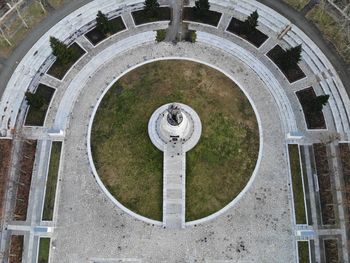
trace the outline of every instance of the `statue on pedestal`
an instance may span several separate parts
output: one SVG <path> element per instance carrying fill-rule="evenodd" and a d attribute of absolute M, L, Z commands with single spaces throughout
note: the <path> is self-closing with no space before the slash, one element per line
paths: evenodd
<path fill-rule="evenodd" d="M 168 113 L 167 118 L 168 123 L 173 126 L 177 126 L 180 125 L 183 120 L 183 116 L 181 111 L 181 107 L 178 105 L 174 103 L 170 105 L 167 110 Z"/>

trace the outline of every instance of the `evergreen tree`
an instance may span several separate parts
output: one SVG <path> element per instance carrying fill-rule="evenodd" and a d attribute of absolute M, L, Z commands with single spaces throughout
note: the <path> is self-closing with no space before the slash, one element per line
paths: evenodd
<path fill-rule="evenodd" d="M 299 63 L 301 59 L 302 46 L 301 44 L 299 45 L 291 48 L 287 50 L 286 51 L 281 61 L 281 64 L 284 70 L 287 70 L 293 68 Z"/>
<path fill-rule="evenodd" d="M 162 30 L 157 30 L 156 41 L 159 42 L 164 41 L 166 36 L 166 30 L 164 29 L 160 29 Z"/>
<path fill-rule="evenodd" d="M 194 6 L 195 12 L 196 12 L 198 16 L 203 17 L 207 15 L 208 11 L 209 11 L 210 5 L 208 1 L 209 0 L 199 0 L 195 1 L 195 8 Z"/>
<path fill-rule="evenodd" d="M 44 101 L 43 97 L 40 96 L 34 93 L 27 91 L 25 94 L 26 97 L 25 98 L 29 106 L 39 109 L 44 105 Z"/>
<path fill-rule="evenodd" d="M 96 28 L 100 31 L 105 34 L 108 34 L 111 30 L 111 26 L 110 22 L 105 14 L 104 14 L 100 11 L 98 11 L 96 18 Z"/>
<path fill-rule="evenodd" d="M 310 103 L 308 103 L 309 110 L 313 112 L 317 112 L 322 111 L 324 105 L 325 106 L 327 104 L 329 97 L 329 95 L 319 95 L 321 96 L 317 96 L 311 99 Z"/>
<path fill-rule="evenodd" d="M 291 63 L 296 64 L 299 62 L 300 62 L 301 58 L 302 47 L 301 44 L 299 45 L 291 48 L 287 50 L 285 54 L 286 58 L 287 59 L 291 61 Z"/>
<path fill-rule="evenodd" d="M 56 38 L 51 36 L 50 39 L 50 45 L 52 49 L 53 53 L 53 55 L 57 57 L 58 62 L 62 64 L 63 65 L 65 65 L 69 63 L 77 57 L 77 53 L 76 50 L 71 49 L 65 44 L 61 41 Z"/>
<path fill-rule="evenodd" d="M 146 11 L 147 15 L 149 15 L 151 17 L 156 17 L 157 13 L 157 10 L 159 7 L 160 6 L 157 0 L 145 0 L 144 5 L 144 10 Z"/>
<path fill-rule="evenodd" d="M 257 11 L 254 11 L 254 12 L 250 14 L 246 20 L 244 22 L 244 30 L 246 34 L 248 34 L 255 30 L 258 24 L 258 21 L 259 15 Z"/>
<path fill-rule="evenodd" d="M 190 34 L 190 41 L 191 43 L 195 43 L 196 42 L 197 36 L 196 31 L 191 31 Z"/>

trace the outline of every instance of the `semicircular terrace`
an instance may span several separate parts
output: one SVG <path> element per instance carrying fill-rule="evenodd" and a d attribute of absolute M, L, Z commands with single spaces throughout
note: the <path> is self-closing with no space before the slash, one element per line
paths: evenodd
<path fill-rule="evenodd" d="M 284 142 L 294 143 L 300 132 L 305 136 L 296 142 L 307 144 L 316 142 L 324 135 L 337 135 L 339 140 L 348 141 L 350 136 L 350 101 L 342 82 L 333 66 L 317 46 L 303 31 L 275 11 L 256 1 L 246 0 L 239 1 L 211 0 L 211 9 L 222 14 L 217 27 L 189 21 L 189 28 L 197 31 L 197 43 L 179 43 L 175 45 L 168 43 L 155 43 L 155 30 L 168 28 L 168 22 L 164 21 L 135 26 L 130 12 L 143 9 L 143 1 L 103 0 L 95 0 L 73 12 L 48 31 L 29 51 L 15 70 L 0 101 L 0 131 L 10 138 L 17 127 L 29 138 L 39 138 L 53 132 L 62 138 L 68 133 L 66 150 L 71 154 L 71 158 L 81 164 L 82 173 L 91 174 L 88 142 L 89 122 L 99 99 L 112 83 L 128 71 L 150 61 L 165 59 L 187 59 L 206 64 L 221 71 L 236 82 L 245 93 L 251 102 L 259 121 L 261 150 L 256 170 L 243 192 L 226 207 L 215 214 L 202 220 L 188 223 L 187 226 L 194 226 L 211 221 L 213 229 L 233 234 L 246 234 L 243 228 L 231 225 L 230 217 L 235 213 L 243 216 L 235 218 L 244 226 L 244 216 L 250 217 L 249 211 L 255 210 L 256 194 L 263 196 L 262 187 L 270 188 L 275 197 L 285 200 L 286 204 L 276 204 L 272 210 L 278 216 L 283 213 L 281 222 L 276 223 L 277 228 L 284 229 L 277 234 L 269 229 L 262 228 L 257 231 L 247 230 L 252 237 L 251 243 L 262 242 L 261 236 L 272 234 L 279 254 L 290 259 L 295 256 L 289 242 L 295 241 L 289 232 L 296 229 L 289 225 L 295 223 L 291 214 L 294 208 L 286 186 L 290 179 L 279 174 L 287 174 L 288 162 L 280 156 L 287 155 Z M 78 43 L 86 52 L 67 73 L 61 81 L 45 73 L 55 60 L 49 45 L 49 36 L 54 36 L 70 44 L 74 42 Z M 27 106 L 24 97 L 27 90 L 34 91 L 40 82 L 56 89 L 51 103 L 43 127 L 23 127 Z M 329 104 L 323 109 L 328 129 L 310 131 L 307 127 L 296 92 L 311 86 L 315 88 L 316 95 L 330 94 Z M 301 66 L 306 77 L 291 84 L 266 54 L 277 44 L 284 48 L 293 47 L 301 43 L 303 48 Z M 238 36 L 228 32 L 227 28 L 232 17 L 243 19 L 256 9 L 259 13 L 259 30 L 269 37 L 258 49 Z M 95 26 L 95 17 L 98 10 L 108 14 L 110 18 L 121 16 L 127 28 L 94 46 L 83 35 Z M 142 224 L 126 218 L 121 214 L 115 214 L 110 208 L 109 216 L 116 216 L 135 231 L 147 229 L 155 235 L 161 236 L 166 234 Z M 80 192 L 76 196 L 87 199 L 85 206 L 105 197 L 98 196 L 90 199 L 91 192 L 99 193 L 99 189 L 94 186 L 90 177 L 86 176 L 83 186 L 92 191 Z M 204 225 L 186 229 L 184 234 L 188 238 L 199 238 L 205 229 Z M 60 229 L 58 244 L 60 251 L 71 250 L 64 244 L 67 233 Z M 96 233 L 91 219 L 81 226 L 81 231 Z M 73 187 L 77 187 L 82 179 L 68 176 L 63 184 L 72 183 Z M 68 161 L 64 171 L 77 169 L 76 164 Z M 258 258 L 260 251 L 251 251 L 248 259 Z M 79 216 L 83 215 L 78 204 L 72 204 Z M 264 219 L 258 217 L 251 220 L 260 224 Z M 75 201 L 68 194 L 63 201 Z M 160 1 L 162 5 L 171 5 L 169 0 Z M 71 219 L 62 218 L 62 222 L 69 224 Z M 217 242 L 217 251 L 225 245 Z M 146 248 L 143 252 L 147 254 L 147 247 L 151 244 L 144 244 Z M 100 206 L 106 207 L 105 201 L 101 201 Z M 97 233 L 94 237 L 102 241 Z M 56 252 L 55 256 L 59 259 L 60 253 Z M 132 253 L 138 254 L 137 247 Z M 195 1 L 190 1 L 189 6 L 193 5 Z M 91 256 L 92 247 L 87 253 Z M 282 193 L 282 188 L 289 195 Z M 234 212 L 233 206 L 239 208 Z"/>
<path fill-rule="evenodd" d="M 292 106 L 290 89 L 294 91 L 312 84 L 316 87 L 316 94 L 330 94 L 329 109 L 326 113 L 328 131 L 333 126 L 335 132 L 339 133 L 342 139 L 348 138 L 349 128 L 349 115 L 350 103 L 344 87 L 336 72 L 328 60 L 311 40 L 298 28 L 285 18 L 269 8 L 255 1 L 217 1 L 211 1 L 212 9 L 223 14 L 217 28 L 199 23 L 190 23 L 190 28 L 196 29 L 199 34 L 198 41 L 221 49 L 245 60 L 245 63 L 256 70 L 268 85 L 279 107 L 286 133 L 292 133 L 302 129 L 295 118 L 296 107 Z M 118 4 L 100 0 L 92 2 L 72 13 L 51 29 L 36 43 L 19 64 L 9 82 L 1 100 L 1 130 L 7 130 L 7 136 L 11 136 L 10 132 L 15 126 L 20 108 L 24 114 L 26 105 L 23 101 L 25 91 L 35 89 L 42 75 L 54 61 L 48 39 L 52 34 L 68 43 L 78 41 L 94 24 L 94 16 L 99 9 L 113 17 L 121 15 L 126 23 L 127 31 L 116 35 L 104 43 L 88 50 L 88 55 L 75 65 L 76 69 L 84 68 L 89 63 L 102 63 L 104 55 L 109 51 L 103 51 L 101 46 L 107 46 L 107 42 L 118 41 L 121 37 L 127 39 L 121 40 L 114 53 L 125 51 L 153 40 L 153 30 L 167 27 L 167 22 L 156 22 L 135 27 L 128 14 L 132 11 L 142 9 L 142 1 L 118 1 Z M 264 54 L 277 43 L 285 47 L 303 44 L 302 67 L 308 77 L 290 85 L 281 73 Z M 245 41 L 225 31 L 230 17 L 235 16 L 240 17 L 244 16 L 257 9 L 260 15 L 259 24 L 259 29 L 268 35 L 269 39 L 258 49 L 254 48 Z M 67 117 L 70 109 L 78 94 L 79 87 L 74 87 L 74 95 L 69 93 L 70 102 L 63 102 L 65 110 L 59 115 Z M 66 125 L 58 117 L 54 128 L 64 130 Z M 72 68 L 65 80 L 65 82 L 69 82 L 69 75 L 75 75 Z M 290 30 L 280 37 L 284 30 L 290 26 Z M 167 0 L 161 3 L 167 5 Z M 121 45 L 123 40 L 127 45 Z M 75 85 L 73 80 L 70 85 Z"/>

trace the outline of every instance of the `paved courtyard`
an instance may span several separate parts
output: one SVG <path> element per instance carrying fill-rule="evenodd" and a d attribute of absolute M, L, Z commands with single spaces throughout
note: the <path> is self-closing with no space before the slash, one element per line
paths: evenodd
<path fill-rule="evenodd" d="M 311 194 L 311 217 L 314 221 L 313 225 L 296 225 L 288 153 L 288 143 L 296 143 L 305 148 L 314 143 L 329 141 L 330 152 L 334 153 L 339 141 L 348 142 L 350 138 L 349 121 L 350 102 L 342 83 L 333 67 L 312 41 L 299 28 L 292 26 L 289 32 L 284 30 L 292 23 L 255 1 L 234 1 L 212 0 L 212 7 L 223 14 L 217 27 L 191 22 L 188 28 L 197 31 L 197 43 L 180 42 L 175 44 L 169 42 L 155 43 L 155 30 L 168 28 L 168 21 L 135 26 L 131 14 L 131 10 L 140 9 L 141 1 L 95 0 L 65 18 L 38 41 L 23 59 L 14 73 L 0 102 L 1 130 L 8 138 L 14 137 L 15 150 L 19 149 L 18 142 L 23 139 L 38 139 L 38 144 L 31 188 L 27 220 L 23 222 L 12 221 L 7 218 L 2 226 L 0 254 L 5 250 L 7 238 L 13 234 L 24 234 L 24 262 L 36 262 L 39 238 L 45 236 L 51 237 L 50 262 L 93 262 L 97 263 L 110 262 L 262 262 L 297 262 L 297 228 L 308 227 L 315 231 L 315 242 L 318 247 L 320 236 L 339 235 L 345 263 L 348 259 L 346 240 L 344 212 L 339 205 L 339 216 L 342 221 L 333 229 L 318 229 L 316 202 Z M 199 221 L 187 222 L 184 229 L 178 230 L 167 229 L 158 224 L 147 223 L 127 213 L 113 202 L 99 185 L 91 164 L 90 133 L 92 118 L 103 95 L 119 77 L 131 70 L 146 63 L 164 59 L 186 59 L 206 64 L 226 74 L 242 89 L 252 104 L 258 121 L 260 134 L 260 150 L 257 165 L 250 181 L 238 197 L 222 210 L 212 216 Z M 71 69 L 63 79 L 59 80 L 47 74 L 46 70 L 53 60 L 48 42 L 49 35 L 56 35 L 62 39 L 72 39 L 87 52 Z M 23 101 L 24 92 L 35 88 L 39 82 L 56 89 L 43 127 L 22 126 L 27 106 Z M 307 77 L 291 84 L 265 54 L 277 44 L 286 48 L 303 42 L 303 59 L 300 64 Z M 323 110 L 328 129 L 320 130 L 307 130 L 304 116 L 295 92 L 312 85 L 317 94 L 331 94 L 330 102 Z M 48 222 L 41 219 L 51 141 L 63 141 L 56 200 L 53 220 Z M 100 8 L 115 15 L 121 15 L 127 29 L 94 46 L 79 32 L 88 29 L 91 19 Z M 225 31 L 232 16 L 243 17 L 258 8 L 262 18 L 258 28 L 270 37 L 260 48 L 256 48 L 241 38 Z M 311 192 L 315 190 L 313 183 L 312 157 L 306 149 L 307 175 Z M 335 183 L 339 190 L 341 176 L 335 159 Z M 167 38 L 174 39 L 180 27 L 173 24 Z M 39 233 L 37 227 L 52 227 L 51 232 Z M 341 193 L 337 190 L 336 195 L 338 202 L 342 203 Z M 316 260 L 321 261 L 320 252 L 316 252 Z M 6 210 L 10 212 L 11 204 L 7 203 Z M 176 11 L 181 7 L 175 3 Z M 161 4 L 170 4 L 164 0 Z"/>
<path fill-rule="evenodd" d="M 283 131 L 279 120 L 269 118 L 269 112 L 277 112 L 275 103 L 265 86 L 253 71 L 234 58 L 203 45 L 180 44 L 176 46 L 166 43 L 148 45 L 123 55 L 123 65 L 135 65 L 145 60 L 144 54 L 150 54 L 150 59 L 164 56 L 192 54 L 199 60 L 212 63 L 218 67 L 230 69 L 232 77 L 237 80 L 250 97 L 258 112 L 262 131 L 261 157 L 256 174 L 246 192 L 228 211 L 217 218 L 197 226 L 189 226 L 180 232 L 149 225 L 139 221 L 128 215 L 114 205 L 101 190 L 95 180 L 90 167 L 87 152 L 86 136 L 93 106 L 110 81 L 110 77 L 122 67 L 120 59 L 116 58 L 98 71 L 85 87 L 74 107 L 65 140 L 63 164 L 57 223 L 53 238 L 54 249 L 52 255 L 53 262 L 76 262 L 83 257 L 90 260 L 94 258 L 133 258 L 142 259 L 146 262 L 168 262 L 222 260 L 235 260 L 240 259 L 244 262 L 280 262 L 284 259 L 292 260 L 294 253 L 288 182 L 288 167 L 286 157 Z M 273 253 L 266 253 L 267 249 Z"/>

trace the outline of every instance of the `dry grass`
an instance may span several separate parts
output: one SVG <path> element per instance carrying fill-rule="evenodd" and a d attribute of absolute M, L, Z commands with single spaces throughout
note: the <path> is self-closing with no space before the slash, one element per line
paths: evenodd
<path fill-rule="evenodd" d="M 66 0 L 48 0 L 48 2 L 53 8 L 57 9 L 59 8 L 67 2 Z"/>
<path fill-rule="evenodd" d="M 11 236 L 10 247 L 9 259 L 8 262 L 11 263 L 18 263 L 22 262 L 23 252 L 24 235 L 13 235 Z"/>
<path fill-rule="evenodd" d="M 307 18 L 316 24 L 316 25 L 328 40 L 333 43 L 337 50 L 340 55 L 344 58 L 347 63 L 350 63 L 350 50 L 349 48 L 350 44 L 350 40 L 347 34 L 347 29 L 342 27 L 327 11 L 323 9 L 318 5 L 317 5 L 307 14 Z"/>
<path fill-rule="evenodd" d="M 134 70 L 123 77 L 105 96 L 96 115 L 92 131 L 92 146 L 94 160 L 99 174 L 107 187 L 117 199 L 132 210 L 142 215 L 158 220 L 162 220 L 162 187 L 163 173 L 162 168 L 163 154 L 153 146 L 148 137 L 147 128 L 149 118 L 155 109 L 163 104 L 175 101 L 187 104 L 196 110 L 201 118 L 203 129 L 201 140 L 197 146 L 187 154 L 186 210 L 187 220 L 194 220 L 215 212 L 234 199 L 246 184 L 250 177 L 255 166 L 258 152 L 258 129 L 255 116 L 249 102 L 240 89 L 229 79 L 221 73 L 206 66 L 197 63 L 175 60 L 151 63 Z"/>
<path fill-rule="evenodd" d="M 289 5 L 296 9 L 300 11 L 301 10 L 308 4 L 310 0 L 282 0 L 285 2 Z"/>
<path fill-rule="evenodd" d="M 0 218 L 2 218 L 3 209 L 4 209 L 5 194 L 8 181 L 8 175 L 10 167 L 11 161 L 12 140 L 8 140 L 2 139 L 0 141 Z"/>
<path fill-rule="evenodd" d="M 16 18 L 7 23 L 7 28 L 4 30 L 7 37 L 13 45 L 11 46 L 0 36 L 0 57 L 8 58 L 17 45 L 25 38 L 32 28 L 40 22 L 46 15 L 40 6 L 36 1 L 34 1 L 21 11 L 21 13 L 26 23 L 28 24 L 29 28 L 27 29 L 23 24 L 19 17 L 18 18 L 14 11 L 9 17 L 14 18 L 12 17 L 16 16 Z"/>

